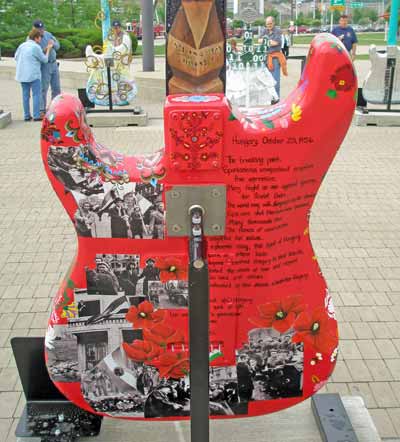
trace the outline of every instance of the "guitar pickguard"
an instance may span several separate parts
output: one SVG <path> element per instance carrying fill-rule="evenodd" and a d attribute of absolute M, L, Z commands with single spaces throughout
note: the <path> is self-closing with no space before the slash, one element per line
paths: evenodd
<path fill-rule="evenodd" d="M 54 100 L 42 125 L 42 154 L 47 174 L 77 231 L 79 247 L 75 260 L 54 301 L 46 338 L 46 358 L 50 376 L 61 391 L 79 406 L 104 415 L 133 419 L 189 419 L 190 403 L 188 344 L 188 239 L 167 234 L 166 217 L 177 208 L 165 193 L 179 191 L 179 186 L 224 186 L 226 190 L 226 218 L 224 235 L 206 237 L 210 278 L 210 416 L 231 418 L 261 415 L 292 406 L 313 394 L 325 384 L 335 365 L 338 341 L 337 324 L 331 298 L 310 242 L 309 219 L 311 208 L 320 185 L 350 125 L 356 102 L 357 83 L 352 63 L 342 44 L 333 36 L 324 33 L 313 40 L 305 69 L 297 87 L 286 100 L 274 106 L 240 112 L 234 109 L 222 94 L 168 96 L 165 107 L 165 149 L 148 156 L 125 156 L 99 145 L 87 124 L 81 103 L 72 95 L 61 95 Z"/>

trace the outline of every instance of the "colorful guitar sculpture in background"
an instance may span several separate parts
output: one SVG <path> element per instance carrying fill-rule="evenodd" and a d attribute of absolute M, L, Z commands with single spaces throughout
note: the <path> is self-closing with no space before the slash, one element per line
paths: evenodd
<path fill-rule="evenodd" d="M 61 95 L 54 100 L 44 120 L 42 131 L 42 156 L 49 179 L 76 228 L 79 243 L 78 251 L 67 277 L 54 301 L 46 338 L 46 359 L 49 372 L 57 387 L 71 400 L 83 408 L 103 415 L 133 419 L 189 419 L 190 405 L 188 342 L 188 239 L 167 233 L 165 220 L 177 210 L 174 201 L 183 191 L 181 186 L 192 186 L 209 192 L 220 207 L 221 187 L 226 188 L 226 223 L 219 236 L 206 237 L 210 277 L 210 417 L 240 417 L 261 415 L 292 406 L 318 391 L 326 382 L 334 367 L 337 355 L 338 335 L 333 304 L 310 242 L 309 227 L 310 210 L 321 183 L 348 129 L 354 113 L 357 85 L 353 65 L 343 45 L 330 34 L 321 34 L 313 39 L 305 69 L 295 90 L 279 105 L 240 112 L 234 110 L 222 94 L 168 96 L 165 108 L 165 149 L 150 155 L 125 156 L 98 144 L 85 119 L 85 113 L 78 99 L 70 95 Z"/>
<path fill-rule="evenodd" d="M 364 97 L 367 102 L 375 104 L 387 104 L 389 100 L 390 80 L 391 70 L 394 69 L 393 87 L 391 99 L 391 104 L 400 104 L 400 49 L 397 45 L 398 19 L 399 9 L 399 0 L 392 0 L 388 36 L 388 44 L 386 53 L 378 53 L 375 45 L 371 46 L 369 51 L 371 63 L 371 69 L 366 78 L 362 91 Z"/>
<path fill-rule="evenodd" d="M 130 67 L 132 60 L 132 44 L 131 39 L 127 33 L 123 31 L 118 35 L 115 28 L 111 28 L 110 15 L 110 7 L 113 0 L 101 0 L 101 10 L 96 19 L 96 24 L 100 19 L 102 23 L 103 48 L 87 46 L 86 51 L 86 59 L 85 63 L 89 73 L 89 77 L 86 88 L 87 97 L 92 103 L 103 106 L 109 106 L 109 96 L 106 59 L 112 60 L 111 75 L 112 104 L 121 106 L 129 104 L 137 95 L 137 88 L 135 82 L 130 73 Z"/>

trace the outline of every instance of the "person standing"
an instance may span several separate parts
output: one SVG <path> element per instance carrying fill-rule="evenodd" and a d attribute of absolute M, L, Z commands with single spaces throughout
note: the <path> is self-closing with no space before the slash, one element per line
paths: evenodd
<path fill-rule="evenodd" d="M 351 56 L 352 60 L 355 60 L 356 54 L 356 49 L 358 41 L 356 34 L 353 28 L 348 25 L 348 16 L 344 14 L 340 16 L 339 21 L 339 26 L 337 26 L 332 30 L 332 34 L 339 38 Z"/>
<path fill-rule="evenodd" d="M 247 355 L 240 355 L 237 365 L 238 392 L 239 396 L 240 402 L 247 402 L 252 400 L 252 398 L 254 387 L 252 376 L 252 371 L 248 363 L 248 359 Z"/>
<path fill-rule="evenodd" d="M 139 276 L 138 279 L 140 279 L 144 278 L 143 285 L 143 293 L 148 300 L 149 298 L 149 281 L 159 281 L 160 279 L 160 269 L 156 267 L 155 266 L 155 260 L 151 258 L 150 258 L 146 260 L 146 265 L 142 272 Z"/>
<path fill-rule="evenodd" d="M 41 93 L 40 110 L 43 117 L 47 107 L 47 96 L 49 85 L 51 88 L 51 98 L 53 99 L 61 93 L 60 85 L 59 68 L 56 58 L 56 51 L 60 50 L 60 45 L 56 38 L 49 32 L 45 30 L 44 23 L 40 20 L 35 20 L 33 23 L 33 27 L 37 29 L 41 33 L 42 37 L 40 45 L 44 51 L 50 40 L 54 43 L 51 51 L 50 51 L 47 64 L 43 64 L 41 70 L 42 77 L 41 84 Z"/>
<path fill-rule="evenodd" d="M 275 25 L 275 21 L 274 17 L 270 16 L 266 18 L 266 28 L 262 31 L 261 36 L 267 40 L 267 66 L 276 82 L 275 87 L 276 92 L 280 97 L 280 72 L 282 67 L 283 74 L 287 76 L 287 66 L 285 57 L 282 52 L 282 34 L 280 29 Z"/>
<path fill-rule="evenodd" d="M 114 200 L 115 206 L 109 210 L 109 215 L 111 219 L 111 234 L 113 238 L 128 238 L 128 231 L 130 230 L 129 219 L 126 208 L 125 209 L 124 201 L 118 197 Z"/>
<path fill-rule="evenodd" d="M 113 51 L 117 51 L 124 55 L 127 54 L 131 57 L 132 49 L 132 43 L 131 39 L 127 33 L 123 31 L 120 20 L 114 20 L 112 23 L 112 39 Z"/>
<path fill-rule="evenodd" d="M 24 120 L 28 121 L 32 120 L 30 109 L 30 97 L 32 89 L 33 113 L 33 117 L 34 121 L 39 121 L 42 119 L 40 113 L 41 78 L 41 65 L 48 63 L 48 57 L 53 45 L 53 41 L 48 41 L 44 54 L 40 45 L 42 38 L 41 32 L 34 27 L 29 34 L 27 40 L 18 47 L 15 55 L 15 59 L 17 64 L 16 69 L 16 81 L 21 83 L 23 98 Z"/>
<path fill-rule="evenodd" d="M 289 54 L 290 40 L 290 36 L 287 30 L 284 30 L 282 34 L 282 52 L 287 60 Z"/>

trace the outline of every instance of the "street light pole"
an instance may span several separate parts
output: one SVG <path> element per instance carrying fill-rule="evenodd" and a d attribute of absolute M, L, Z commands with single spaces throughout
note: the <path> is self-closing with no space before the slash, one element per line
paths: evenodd
<path fill-rule="evenodd" d="M 154 71 L 154 41 L 153 18 L 153 1 L 147 0 L 141 0 L 142 12 L 142 36 L 143 58 L 143 71 L 146 72 Z"/>

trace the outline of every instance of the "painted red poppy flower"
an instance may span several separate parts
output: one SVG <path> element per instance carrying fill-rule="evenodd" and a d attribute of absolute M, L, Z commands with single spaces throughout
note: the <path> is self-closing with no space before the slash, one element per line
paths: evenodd
<path fill-rule="evenodd" d="M 310 314 L 306 312 L 302 312 L 297 318 L 294 324 L 295 333 L 291 340 L 296 343 L 303 342 L 306 345 L 310 345 L 317 351 L 321 353 L 331 353 L 333 349 L 337 346 L 338 335 L 337 330 L 337 325 L 336 321 L 330 318 L 327 314 L 326 310 L 321 308 L 315 310 Z"/>
<path fill-rule="evenodd" d="M 137 306 L 139 307 L 133 306 L 130 307 L 125 317 L 127 321 L 132 323 L 135 328 L 150 328 L 156 324 L 162 322 L 165 318 L 166 314 L 166 310 L 155 310 L 152 304 L 148 301 L 144 301 Z"/>
<path fill-rule="evenodd" d="M 334 85 L 335 89 L 338 91 L 349 91 L 354 87 L 356 83 L 356 79 L 355 75 L 354 70 L 351 65 L 347 64 L 338 68 L 335 72 L 331 77 L 331 81 Z"/>
<path fill-rule="evenodd" d="M 172 378 L 177 379 L 181 378 L 185 376 L 189 373 L 190 365 L 188 354 L 188 352 L 166 352 L 157 359 L 152 361 L 150 365 L 153 365 L 159 369 L 159 373 L 161 378 Z"/>
<path fill-rule="evenodd" d="M 179 343 L 185 342 L 182 333 L 173 328 L 167 326 L 163 324 L 157 324 L 150 329 L 145 329 L 143 330 L 145 340 L 148 340 L 156 344 L 165 348 L 168 344 Z"/>
<path fill-rule="evenodd" d="M 153 342 L 139 340 L 135 340 L 130 344 L 123 342 L 123 348 L 125 352 L 128 357 L 136 362 L 148 362 L 156 358 L 161 354 L 163 350 Z"/>
<path fill-rule="evenodd" d="M 268 328 L 272 327 L 281 333 L 285 332 L 291 328 L 297 316 L 304 310 L 304 306 L 302 303 L 302 296 L 296 294 L 295 296 L 287 297 L 278 301 L 264 304 L 257 307 L 259 313 L 259 317 L 254 317 L 249 319 L 250 322 L 259 327 Z"/>
<path fill-rule="evenodd" d="M 176 257 L 161 257 L 157 259 L 156 267 L 160 268 L 160 278 L 162 282 L 166 282 L 172 280 L 188 280 L 188 264 L 187 259 Z"/>

